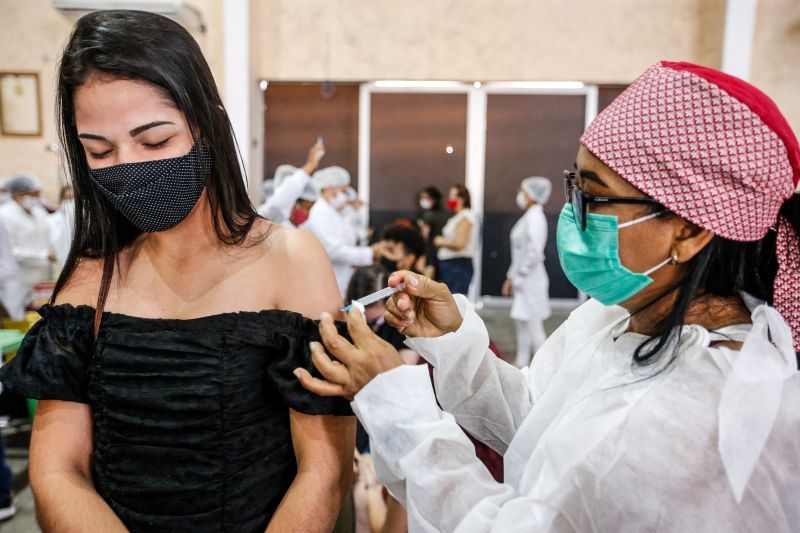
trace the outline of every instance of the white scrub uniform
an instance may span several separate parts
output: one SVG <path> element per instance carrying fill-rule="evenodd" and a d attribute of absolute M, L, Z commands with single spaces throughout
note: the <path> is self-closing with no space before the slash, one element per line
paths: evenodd
<path fill-rule="evenodd" d="M 341 212 L 347 222 L 349 229 L 354 234 L 356 244 L 362 245 L 368 241 L 368 231 L 364 222 L 366 219 L 366 205 L 365 205 L 358 209 L 350 205 L 346 205 Z"/>
<path fill-rule="evenodd" d="M 4 224 L 10 240 L 13 255 L 19 268 L 15 276 L 5 284 L 4 303 L 12 318 L 22 319 L 25 313 L 25 309 L 31 298 L 33 286 L 37 283 L 50 280 L 52 275 L 49 257 L 51 247 L 47 212 L 41 207 L 34 207 L 29 215 L 15 200 L 0 206 L 0 223 Z"/>
<path fill-rule="evenodd" d="M 69 253 L 74 233 L 74 202 L 70 200 L 62 202 L 58 210 L 48 216 L 48 223 L 50 234 L 50 240 L 51 246 L 56 255 L 57 262 L 63 267 Z"/>
<path fill-rule="evenodd" d="M 324 198 L 320 197 L 314 204 L 309 213 L 309 218 L 302 228 L 309 231 L 319 239 L 326 251 L 332 264 L 340 292 L 344 296 L 351 277 L 356 267 L 370 265 L 373 261 L 373 252 L 370 247 L 356 246 L 357 235 L 343 215 L 327 202 Z"/>
<path fill-rule="evenodd" d="M 290 220 L 291 212 L 296 202 L 303 193 L 306 187 L 310 183 L 311 177 L 301 168 L 299 168 L 285 179 L 276 187 L 272 196 L 258 208 L 258 213 L 262 216 L 274 222 L 290 228 L 294 227 Z"/>
<path fill-rule="evenodd" d="M 7 309 L 8 304 L 6 298 L 6 284 L 12 281 L 18 273 L 18 267 L 13 255 L 10 239 L 6 230 L 4 224 L 0 223 L 0 300 Z"/>
<path fill-rule="evenodd" d="M 541 348 L 530 369 L 518 370 L 489 353 L 486 328 L 463 296 L 455 296 L 464 319 L 459 331 L 434 339 L 411 339 L 406 343 L 433 364 L 438 401 L 453 415 L 438 409 L 425 366 L 403 366 L 378 376 L 354 397 L 353 408 L 370 435 L 379 478 L 406 507 L 411 532 L 642 532 L 730 531 L 765 532 L 800 532 L 800 377 L 788 327 L 776 310 L 763 305 L 753 308 L 751 325 L 734 326 L 712 333 L 697 325 L 684 326 L 676 359 L 670 364 L 639 368 L 632 364 L 632 352 L 646 337 L 626 332 L 627 315 L 621 307 L 605 307 L 592 299 L 577 309 Z M 505 484 L 497 483 L 475 457 L 473 446 L 455 422 L 505 456 Z M 745 340 L 741 352 L 711 343 L 726 339 Z"/>
<path fill-rule="evenodd" d="M 511 264 L 506 276 L 513 285 L 513 300 L 510 317 L 515 320 L 517 335 L 517 366 L 522 367 L 530 363 L 530 357 L 544 342 L 546 338 L 542 322 L 551 316 L 549 296 L 549 280 L 545 267 L 545 247 L 548 235 L 548 225 L 542 206 L 537 204 L 530 207 L 515 224 L 510 234 L 511 252 Z"/>

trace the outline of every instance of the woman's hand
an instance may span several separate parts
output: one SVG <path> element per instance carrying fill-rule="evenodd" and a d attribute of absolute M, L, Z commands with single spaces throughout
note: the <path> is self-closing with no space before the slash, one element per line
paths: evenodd
<path fill-rule="evenodd" d="M 351 400 L 367 384 L 379 374 L 402 365 L 403 360 L 395 348 L 375 334 L 369 327 L 359 309 L 355 305 L 347 315 L 348 332 L 353 340 L 352 344 L 338 334 L 332 318 L 329 314 L 323 313 L 319 328 L 324 347 L 316 342 L 311 343 L 312 361 L 325 379 L 314 378 L 306 369 L 298 368 L 293 371 L 304 388 L 321 396 L 341 396 Z M 338 359 L 332 360 L 325 349 Z"/>
<path fill-rule="evenodd" d="M 463 318 L 453 297 L 446 285 L 408 271 L 400 271 L 391 275 L 388 281 L 389 287 L 396 287 L 402 283 L 406 285 L 404 290 L 393 295 L 386 305 L 387 309 L 384 320 L 408 337 L 438 337 L 457 330 L 461 325 Z"/>
<path fill-rule="evenodd" d="M 436 248 L 440 248 L 444 246 L 447 241 L 446 240 L 443 236 L 440 235 L 435 237 L 433 243 Z"/>
<path fill-rule="evenodd" d="M 501 290 L 501 295 L 505 297 L 511 297 L 513 294 L 513 285 L 511 280 L 510 279 L 506 279 L 503 284 Z"/>
<path fill-rule="evenodd" d="M 431 228 L 430 225 L 429 225 L 422 220 L 418 220 L 417 223 L 424 240 L 427 241 L 429 240 Z"/>

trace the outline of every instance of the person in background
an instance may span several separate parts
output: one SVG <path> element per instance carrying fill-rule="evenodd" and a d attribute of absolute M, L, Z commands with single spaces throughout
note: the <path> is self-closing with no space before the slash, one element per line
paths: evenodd
<path fill-rule="evenodd" d="M 433 242 L 437 249 L 437 255 L 439 262 L 439 279 L 455 294 L 468 294 L 470 284 L 474 273 L 473 258 L 476 250 L 477 232 L 477 225 L 475 217 L 471 209 L 471 200 L 469 190 L 462 184 L 455 184 L 450 189 L 447 206 L 449 210 L 455 213 L 447 222 L 442 230 L 442 235 L 435 238 Z"/>
<path fill-rule="evenodd" d="M 544 262 L 548 228 L 543 206 L 550 197 L 552 185 L 549 179 L 542 177 L 529 177 L 522 181 L 516 197 L 517 206 L 524 211 L 524 215 L 517 221 L 510 234 L 511 248 L 511 264 L 502 288 L 502 296 L 514 296 L 510 315 L 515 324 L 517 345 L 516 366 L 522 368 L 529 364 L 532 356 L 546 339 L 543 323 L 551 314 L 549 299 L 549 280 Z"/>
<path fill-rule="evenodd" d="M 4 294 L 6 307 L 11 317 L 15 319 L 24 318 L 26 308 L 31 299 L 34 285 L 40 282 L 50 280 L 52 276 L 51 265 L 55 258 L 51 245 L 47 211 L 41 205 L 39 200 L 41 191 L 37 180 L 28 174 L 19 174 L 8 180 L 7 187 L 12 200 L 0 206 L 0 222 L 4 225 L 9 237 L 14 258 L 19 267 L 14 278 L 6 283 Z"/>
<path fill-rule="evenodd" d="M 7 178 L 0 178 L 0 206 L 5 204 L 11 200 L 11 195 L 7 188 Z"/>
<path fill-rule="evenodd" d="M 385 247 L 380 262 L 389 272 L 401 270 L 408 270 L 423 274 L 426 267 L 426 242 L 419 229 L 413 225 L 409 226 L 394 224 L 384 230 L 382 237 Z"/>
<path fill-rule="evenodd" d="M 275 179 L 265 179 L 262 183 L 262 204 L 266 203 L 273 195 L 275 190 Z"/>
<path fill-rule="evenodd" d="M 417 201 L 420 209 L 416 216 L 416 220 L 426 241 L 426 256 L 428 263 L 425 274 L 433 279 L 438 279 L 438 264 L 437 251 L 433 241 L 436 237 L 440 236 L 444 227 L 451 215 L 442 205 L 442 193 L 435 186 L 429 186 L 418 192 Z"/>
<path fill-rule="evenodd" d="M 356 190 L 350 185 L 346 190 L 347 201 L 341 212 L 348 222 L 349 227 L 356 235 L 356 242 L 360 245 L 365 245 L 368 241 L 368 230 L 365 222 L 367 218 L 367 204 L 359 198 Z"/>
<path fill-rule="evenodd" d="M 325 249 L 331 261 L 341 293 L 344 296 L 350 280 L 356 268 L 369 265 L 381 257 L 384 243 L 378 242 L 370 246 L 358 246 L 356 233 L 352 229 L 342 212 L 347 202 L 346 192 L 351 180 L 349 172 L 342 167 L 334 166 L 315 171 L 312 181 L 319 194 L 319 198 L 310 210 L 308 221 L 301 227 L 317 237 Z"/>
<path fill-rule="evenodd" d="M 293 227 L 299 228 L 308 220 L 309 214 L 312 207 L 319 197 L 317 189 L 309 182 L 295 203 L 290 216 L 289 221 Z"/>
<path fill-rule="evenodd" d="M 16 508 L 13 499 L 11 490 L 12 480 L 12 472 L 5 460 L 4 444 L 2 436 L 0 434 L 0 522 L 11 519 L 16 513 Z M 0 384 L 0 391 L 3 389 Z"/>
<path fill-rule="evenodd" d="M 309 150 L 305 164 L 300 169 L 285 163 L 276 168 L 273 180 L 274 192 L 258 209 L 258 213 L 263 217 L 287 227 L 294 227 L 290 220 L 292 213 L 297 201 L 304 193 L 311 181 L 311 175 L 317 168 L 325 152 L 324 144 L 318 141 Z"/>
<path fill-rule="evenodd" d="M 9 238 L 4 224 L 0 224 L 0 318 L 7 318 L 8 314 L 5 304 L 5 288 L 6 282 L 12 279 L 16 275 L 18 267 L 13 255 Z M 11 493 L 12 473 L 5 460 L 4 443 L 0 435 L 0 522 L 8 520 L 16 514 L 16 510 Z M 5 179 L 0 179 L 0 205 L 7 203 L 11 198 L 7 190 Z M 2 392 L 2 384 L 0 384 L 0 392 Z"/>
<path fill-rule="evenodd" d="M 74 192 L 71 186 L 63 186 L 60 192 L 60 203 L 58 209 L 53 213 L 48 216 L 48 222 L 51 246 L 55 253 L 56 260 L 59 266 L 63 267 L 66 262 L 72 241 L 74 232 L 73 228 L 74 224 Z"/>
<path fill-rule="evenodd" d="M 9 282 L 13 284 L 18 270 L 18 266 L 13 254 L 10 238 L 4 224 L 0 223 L 0 318 L 8 318 L 10 315 L 7 309 L 6 286 Z M 10 193 L 7 192 L 5 179 L 0 179 L 0 206 L 11 201 Z"/>

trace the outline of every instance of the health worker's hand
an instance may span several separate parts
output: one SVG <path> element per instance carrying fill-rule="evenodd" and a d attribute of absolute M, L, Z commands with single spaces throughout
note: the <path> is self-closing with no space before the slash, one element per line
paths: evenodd
<path fill-rule="evenodd" d="M 395 287 L 405 282 L 405 289 L 393 295 L 386 303 L 387 310 L 384 319 L 401 333 L 409 337 L 438 337 L 457 330 L 461 326 L 463 319 L 454 298 L 445 284 L 436 282 L 426 277 L 407 271 L 400 271 L 392 274 L 387 282 L 390 287 Z"/>
<path fill-rule="evenodd" d="M 358 307 L 354 306 L 347 315 L 347 327 L 353 343 L 338 334 L 332 317 L 324 312 L 320 322 L 319 329 L 324 346 L 313 341 L 310 345 L 313 363 L 325 379 L 313 377 L 306 369 L 298 368 L 293 371 L 304 388 L 321 396 L 340 396 L 351 400 L 363 387 L 379 374 L 404 364 L 403 360 L 395 348 L 379 337 L 369 328 L 363 315 Z M 326 350 L 337 359 L 331 359 Z"/>

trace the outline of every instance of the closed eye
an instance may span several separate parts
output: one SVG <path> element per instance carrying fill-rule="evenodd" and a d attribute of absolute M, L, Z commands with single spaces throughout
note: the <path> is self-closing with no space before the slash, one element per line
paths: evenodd
<path fill-rule="evenodd" d="M 161 148 L 167 145 L 168 143 L 172 138 L 173 137 L 169 137 L 165 139 L 164 140 L 157 143 L 143 143 L 144 147 L 148 149 L 152 149 L 153 150 Z"/>
<path fill-rule="evenodd" d="M 112 151 L 110 148 L 109 150 L 100 153 L 90 152 L 92 151 L 89 152 L 90 156 L 94 159 L 102 159 L 109 155 Z"/>

